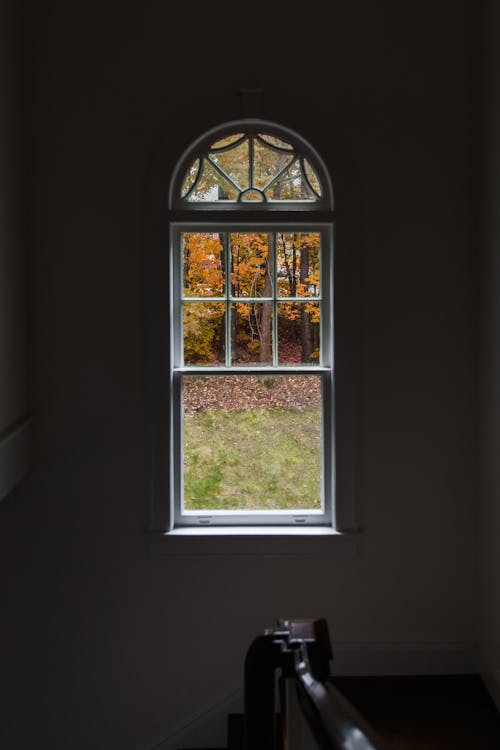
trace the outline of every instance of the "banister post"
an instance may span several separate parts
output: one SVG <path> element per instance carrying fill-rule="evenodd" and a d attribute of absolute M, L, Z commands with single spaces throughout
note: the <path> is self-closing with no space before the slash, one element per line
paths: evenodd
<path fill-rule="evenodd" d="M 246 750 L 276 750 L 275 725 L 275 672 L 280 664 L 281 642 L 275 638 L 275 631 L 265 631 L 265 633 L 255 638 L 248 649 L 245 660 L 244 675 L 245 730 Z"/>

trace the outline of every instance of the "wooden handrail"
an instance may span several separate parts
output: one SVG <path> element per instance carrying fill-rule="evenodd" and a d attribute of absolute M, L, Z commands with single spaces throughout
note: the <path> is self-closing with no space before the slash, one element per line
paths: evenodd
<path fill-rule="evenodd" d="M 386 746 L 370 725 L 331 682 L 329 665 L 332 655 L 327 623 L 322 620 L 280 620 L 276 628 L 267 630 L 252 642 L 245 659 L 245 722 L 246 750 L 288 750 L 276 732 L 275 709 L 275 675 L 279 668 L 284 678 L 292 678 L 296 685 L 301 708 L 319 750 L 387 750 Z"/>

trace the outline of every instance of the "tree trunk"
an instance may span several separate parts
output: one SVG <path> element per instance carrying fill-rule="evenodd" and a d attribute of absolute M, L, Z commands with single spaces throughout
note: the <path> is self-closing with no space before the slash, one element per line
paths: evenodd
<path fill-rule="evenodd" d="M 261 309 L 260 334 L 260 362 L 264 364 L 272 364 L 272 318 L 273 306 L 272 302 L 265 302 L 258 305 Z M 263 297 L 272 297 L 272 279 L 271 275 L 273 246 L 273 236 L 270 232 L 268 236 L 268 251 L 265 263 L 265 280 L 263 292 Z"/>
<path fill-rule="evenodd" d="M 225 336 L 226 320 L 226 313 L 224 312 L 222 316 L 219 329 L 218 356 L 218 361 L 223 363 L 225 362 L 226 340 Z M 221 265 L 222 277 L 224 281 L 224 292 L 228 281 L 226 270 L 225 234 L 219 232 L 219 240 L 223 249 L 221 253 Z"/>
<path fill-rule="evenodd" d="M 304 363 L 310 362 L 311 356 L 313 350 L 312 343 L 310 316 L 306 309 L 305 303 L 300 303 L 300 326 L 301 352 L 301 361 Z M 302 242 L 300 254 L 300 267 L 299 276 L 301 285 L 307 286 L 307 279 L 309 275 L 309 249 L 305 243 Z"/>

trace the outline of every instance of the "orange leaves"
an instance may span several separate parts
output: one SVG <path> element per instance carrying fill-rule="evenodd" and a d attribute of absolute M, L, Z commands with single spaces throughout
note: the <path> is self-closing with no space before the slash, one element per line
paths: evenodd
<path fill-rule="evenodd" d="M 279 305 L 279 314 L 285 317 L 291 321 L 298 320 L 300 317 L 300 311 L 297 305 L 293 303 L 284 303 Z"/>
<path fill-rule="evenodd" d="M 231 362 L 247 359 L 273 364 L 273 344 L 276 336 L 279 364 L 295 351 L 302 351 L 302 363 L 317 360 L 320 326 L 320 232 L 243 232 L 226 233 L 208 232 L 187 232 L 182 235 L 182 271 L 184 294 L 184 324 L 183 329 L 185 362 L 193 364 L 217 364 L 219 360 L 226 361 L 225 347 L 229 346 L 228 358 Z"/>
<path fill-rule="evenodd" d="M 183 234 L 184 242 L 184 283 L 185 297 L 218 297 L 223 295 L 224 286 L 223 263 L 223 246 L 218 234 L 198 233 L 187 233 Z"/>
<path fill-rule="evenodd" d="M 320 311 L 318 303 L 307 303 L 305 306 L 305 310 L 308 315 L 311 323 L 320 323 Z"/>
<path fill-rule="evenodd" d="M 235 233 L 230 235 L 231 257 L 231 291 L 234 296 L 241 297 L 252 297 L 265 296 L 266 282 L 266 272 L 270 276 L 270 271 L 268 267 L 269 245 L 269 235 L 265 233 L 252 234 L 248 233 Z"/>

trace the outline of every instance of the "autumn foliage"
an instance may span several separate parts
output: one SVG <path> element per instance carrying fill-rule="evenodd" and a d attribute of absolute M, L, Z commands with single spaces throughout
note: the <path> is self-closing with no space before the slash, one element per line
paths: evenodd
<path fill-rule="evenodd" d="M 274 364 L 273 349 L 277 348 L 277 364 L 317 363 L 319 356 L 320 233 L 210 233 L 192 232 L 183 234 L 183 260 L 184 318 L 183 323 L 184 359 L 187 364 L 225 364 L 228 349 L 231 364 Z"/>

